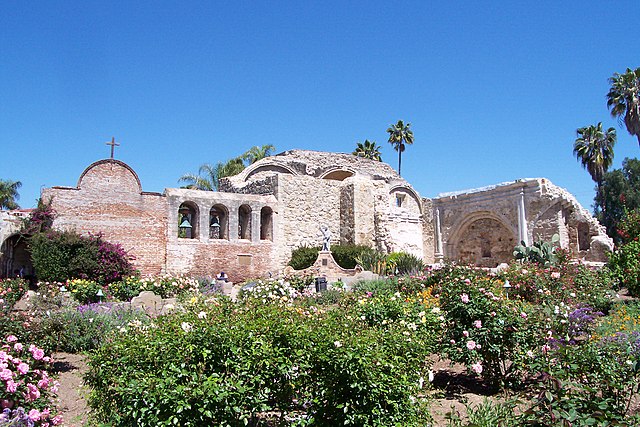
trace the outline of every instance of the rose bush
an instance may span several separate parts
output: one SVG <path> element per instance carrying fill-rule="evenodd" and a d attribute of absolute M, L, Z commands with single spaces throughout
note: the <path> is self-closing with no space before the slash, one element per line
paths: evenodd
<path fill-rule="evenodd" d="M 0 349 L 0 404 L 4 411 L 0 418 L 0 422 L 23 418 L 25 413 L 29 425 L 43 426 L 58 425 L 62 423 L 62 417 L 58 415 L 52 404 L 52 400 L 58 388 L 58 383 L 49 376 L 48 370 L 51 366 L 52 360 L 43 350 L 33 345 L 22 344 L 15 335 L 9 335 L 3 340 Z"/>

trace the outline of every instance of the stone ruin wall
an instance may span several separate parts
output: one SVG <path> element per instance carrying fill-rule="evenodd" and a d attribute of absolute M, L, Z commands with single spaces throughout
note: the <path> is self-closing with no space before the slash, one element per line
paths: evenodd
<path fill-rule="evenodd" d="M 561 247 L 569 250 L 574 258 L 590 261 L 606 262 L 607 258 L 606 252 L 612 248 L 611 239 L 607 237 L 604 228 L 567 192 L 544 179 L 528 179 L 489 188 L 440 196 L 434 200 L 434 207 L 440 210 L 442 235 L 445 259 L 472 262 L 480 266 L 493 267 L 499 263 L 511 260 L 514 246 L 520 243 L 519 232 L 518 205 L 523 191 L 526 218 L 527 240 L 528 245 L 541 239 L 549 241 L 556 232 L 561 238 L 560 243 Z M 582 232 L 582 239 L 577 238 Z M 579 250 L 582 243 L 583 250 Z"/>
<path fill-rule="evenodd" d="M 85 234 L 91 233 L 96 234 L 101 233 L 109 242 L 120 243 L 127 252 L 135 256 L 132 264 L 144 274 L 158 274 L 163 271 L 165 263 L 166 242 L 167 206 L 165 197 L 160 194 L 142 192 L 137 175 L 125 164 L 116 160 L 104 160 L 95 163 L 88 167 L 80 178 L 77 187 L 55 187 L 43 189 L 41 196 L 44 201 L 52 199 L 52 206 L 56 213 L 54 228 L 72 230 Z"/>
<path fill-rule="evenodd" d="M 284 244 L 278 248 L 282 251 L 278 254 L 279 264 L 286 264 L 289 260 L 293 249 L 303 246 L 319 246 L 322 242 L 322 235 L 319 228 L 323 224 L 327 226 L 331 233 L 331 244 L 340 244 L 341 232 L 341 181 L 323 180 L 307 176 L 296 176 L 283 174 L 278 177 L 278 195 L 282 228 L 280 240 Z"/>

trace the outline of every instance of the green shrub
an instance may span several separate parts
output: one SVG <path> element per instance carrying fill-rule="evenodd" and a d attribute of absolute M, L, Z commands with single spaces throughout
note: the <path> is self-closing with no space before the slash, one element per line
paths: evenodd
<path fill-rule="evenodd" d="M 311 247 L 303 246 L 293 250 L 291 255 L 291 259 L 288 264 L 290 266 L 296 270 L 300 270 L 305 269 L 312 266 L 316 260 L 321 247 Z"/>
<path fill-rule="evenodd" d="M 608 265 L 612 278 L 619 287 L 626 287 L 631 296 L 640 297 L 640 241 L 631 241 L 618 248 L 610 257 Z"/>
<path fill-rule="evenodd" d="M 337 264 L 343 268 L 348 269 L 353 269 L 357 264 L 356 258 L 363 252 L 367 252 L 371 250 L 368 246 L 362 245 L 357 245 L 347 244 L 345 245 L 337 245 L 331 246 L 331 251 L 334 258 Z"/>
<path fill-rule="evenodd" d="M 46 315 L 36 324 L 33 334 L 45 349 L 56 352 L 61 351 L 73 353 L 84 352 L 98 348 L 109 339 L 109 334 L 114 332 L 119 333 L 124 329 L 141 327 L 148 322 L 148 316 L 142 311 L 108 303 L 106 304 L 90 304 L 66 309 Z"/>
<path fill-rule="evenodd" d="M 235 426 L 253 425 L 374 426 L 420 426 L 421 399 L 414 399 L 427 366 L 425 360 L 433 348 L 428 346 L 419 333 L 406 326 L 383 329 L 369 326 L 358 318 L 355 313 L 335 308 L 327 311 L 309 310 L 272 304 L 233 304 L 226 300 L 215 300 L 210 304 L 188 306 L 186 312 L 157 318 L 154 327 L 136 329 L 117 335 L 110 345 L 100 347 L 91 357 L 86 382 L 92 389 L 89 402 L 100 421 L 114 425 L 158 426 L 169 425 L 194 426 L 212 425 Z M 275 411 L 279 419 L 266 422 Z"/>
<path fill-rule="evenodd" d="M 640 424 L 640 415 L 630 416 L 629 405 L 632 396 L 640 391 L 640 333 L 619 333 L 611 337 L 594 339 L 582 344 L 550 346 L 542 358 L 538 359 L 532 368 L 544 373 L 540 378 L 538 385 L 538 393 L 531 407 L 523 416 L 523 424 L 538 426 L 557 425 L 572 425 L 585 426 L 589 425 L 606 426 L 612 425 L 633 426 Z"/>
<path fill-rule="evenodd" d="M 130 258 L 121 246 L 106 241 L 100 236 L 84 236 L 72 231 L 50 231 L 34 234 L 29 240 L 29 248 L 34 266 L 39 280 L 44 281 L 64 282 L 69 279 L 88 279 L 103 284 L 114 282 L 132 273 L 132 265 L 128 262 Z"/>
<path fill-rule="evenodd" d="M 364 270 L 372 272 L 379 275 L 383 275 L 387 274 L 387 255 L 383 253 L 373 249 L 369 248 L 369 249 L 361 251 L 355 258 L 357 265 L 360 265 Z"/>

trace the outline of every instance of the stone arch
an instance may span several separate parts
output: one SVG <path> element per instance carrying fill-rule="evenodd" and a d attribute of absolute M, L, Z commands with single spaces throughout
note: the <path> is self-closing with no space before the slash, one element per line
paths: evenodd
<path fill-rule="evenodd" d="M 243 181 L 247 181 L 250 177 L 258 173 L 263 172 L 273 172 L 283 174 L 287 174 L 296 175 L 295 171 L 289 167 L 285 165 L 270 163 L 266 164 L 255 164 L 250 166 L 243 171 L 244 175 Z"/>
<path fill-rule="evenodd" d="M 260 240 L 268 240 L 273 241 L 273 212 L 272 208 L 268 206 L 263 206 L 260 212 Z"/>
<path fill-rule="evenodd" d="M 423 212 L 422 202 L 420 197 L 416 191 L 412 188 L 406 185 L 395 185 L 390 188 L 389 192 L 391 205 L 397 207 L 402 207 L 406 200 L 406 196 L 412 198 L 415 202 L 417 206 L 419 213 L 422 214 Z M 400 202 L 399 198 L 405 199 Z"/>
<path fill-rule="evenodd" d="M 227 207 L 222 204 L 216 204 L 211 207 L 209 214 L 209 239 L 216 239 L 229 240 L 229 215 Z"/>
<path fill-rule="evenodd" d="M 178 238 L 194 239 L 198 238 L 199 234 L 198 225 L 199 227 L 199 210 L 196 203 L 189 201 L 184 201 L 178 209 Z"/>
<path fill-rule="evenodd" d="M 238 209 L 238 238 L 240 239 L 251 240 L 251 222 L 252 210 L 250 206 L 246 204 L 242 204 Z"/>
<path fill-rule="evenodd" d="M 513 257 L 513 250 L 517 243 L 517 233 L 501 218 L 490 212 L 478 212 L 464 218 L 451 236 L 448 243 L 450 249 L 447 255 L 454 260 L 483 267 L 496 267 L 499 263 L 509 262 Z"/>
<path fill-rule="evenodd" d="M 5 239 L 0 248 L 0 278 L 15 277 L 22 277 L 29 280 L 30 282 L 35 283 L 35 272 L 33 266 L 30 252 L 28 248 L 27 240 L 23 235 L 15 234 Z"/>
<path fill-rule="evenodd" d="M 318 177 L 321 179 L 326 179 L 331 180 L 342 181 L 354 175 L 356 173 L 351 170 L 339 167 L 332 167 L 324 172 L 323 174 Z"/>
<path fill-rule="evenodd" d="M 116 183 L 116 180 L 119 188 L 127 190 L 134 193 L 142 194 L 142 188 L 141 183 L 137 174 L 129 165 L 121 161 L 113 159 L 104 159 L 93 163 L 84 170 L 78 179 L 77 188 L 82 189 L 86 187 L 92 187 L 96 185 L 104 185 L 104 181 Z M 120 168 L 120 171 L 115 170 Z"/>

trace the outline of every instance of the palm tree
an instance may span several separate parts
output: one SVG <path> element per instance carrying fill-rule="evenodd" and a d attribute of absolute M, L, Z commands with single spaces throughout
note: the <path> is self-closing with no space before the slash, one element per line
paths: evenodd
<path fill-rule="evenodd" d="M 202 164 L 199 169 L 197 174 L 191 174 L 193 173 L 186 174 L 179 178 L 179 182 L 188 182 L 187 188 L 209 191 L 216 191 L 218 188 L 218 168 L 219 163 L 215 167 L 210 164 Z"/>
<path fill-rule="evenodd" d="M 587 170 L 597 185 L 599 195 L 604 175 L 613 162 L 614 153 L 613 148 L 616 142 L 616 130 L 612 127 L 604 132 L 600 121 L 598 124 L 580 128 L 576 132 L 578 137 L 575 141 L 573 151 L 576 157 Z"/>
<path fill-rule="evenodd" d="M 214 167 L 210 164 L 205 164 L 201 165 L 198 171 L 198 174 L 186 174 L 179 178 L 179 182 L 187 182 L 188 184 L 186 188 L 210 191 L 217 191 L 219 188 L 219 180 L 222 178 L 235 175 L 241 172 L 245 167 L 242 158 L 238 157 L 225 162 L 218 162 Z"/>
<path fill-rule="evenodd" d="M 379 161 L 382 161 L 381 157 L 380 148 L 375 141 L 364 140 L 364 143 L 357 142 L 357 146 L 352 154 L 356 156 Z"/>
<path fill-rule="evenodd" d="M 633 70 L 627 68 L 626 72 L 622 74 L 615 73 L 609 80 L 611 87 L 607 95 L 607 106 L 611 111 L 611 115 L 621 120 L 624 116 L 624 123 L 629 133 L 636 136 L 640 145 L 640 68 Z"/>
<path fill-rule="evenodd" d="M 246 152 L 239 157 L 250 165 L 255 162 L 271 155 L 272 152 L 275 151 L 275 147 L 271 144 L 269 144 L 260 146 L 255 146 L 251 148 Z"/>
<path fill-rule="evenodd" d="M 4 180 L 0 179 L 0 209 L 17 209 L 20 207 L 16 202 L 19 198 L 18 190 L 22 185 L 20 181 Z"/>
<path fill-rule="evenodd" d="M 398 150 L 398 174 L 401 175 L 401 155 L 405 148 L 405 144 L 413 144 L 414 140 L 413 132 L 409 129 L 411 125 L 410 123 L 404 124 L 403 120 L 399 120 L 396 124 L 392 124 L 387 130 L 390 136 L 388 142 L 392 144 L 397 152 Z"/>

